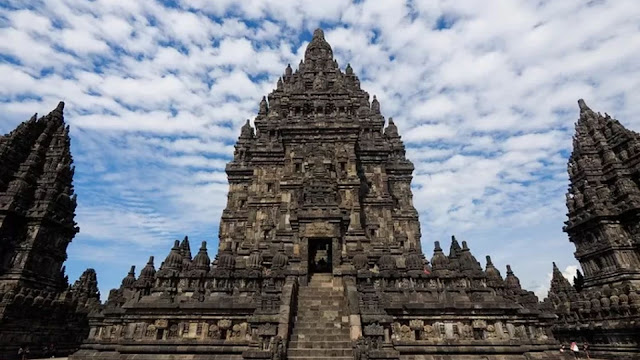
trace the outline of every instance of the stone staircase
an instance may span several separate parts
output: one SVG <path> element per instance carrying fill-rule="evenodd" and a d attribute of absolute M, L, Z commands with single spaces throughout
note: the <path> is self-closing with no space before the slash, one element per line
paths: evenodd
<path fill-rule="evenodd" d="M 332 281 L 332 274 L 314 274 L 308 285 L 299 288 L 297 316 L 288 349 L 288 359 L 292 360 L 297 359 L 315 360 L 328 359 L 353 360 L 353 355 L 349 327 L 348 316 L 346 312 L 347 304 L 342 287 L 334 287 Z"/>

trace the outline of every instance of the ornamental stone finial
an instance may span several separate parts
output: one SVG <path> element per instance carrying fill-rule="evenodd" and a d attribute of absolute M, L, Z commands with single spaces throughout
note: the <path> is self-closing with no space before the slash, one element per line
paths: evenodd
<path fill-rule="evenodd" d="M 311 60 L 315 62 L 319 61 L 324 64 L 323 60 L 324 61 L 332 61 L 333 57 L 333 53 L 331 47 L 325 39 L 323 30 L 319 28 L 314 31 L 312 40 L 308 45 L 305 51 L 305 61 Z"/>
<path fill-rule="evenodd" d="M 583 99 L 579 99 L 578 102 L 579 107 L 582 113 L 582 111 L 584 111 L 591 110 L 586 104 L 584 100 Z"/>
<path fill-rule="evenodd" d="M 265 96 L 264 95 L 261 101 L 260 100 L 259 111 L 259 115 L 266 115 L 268 112 L 268 106 L 267 101 Z"/>

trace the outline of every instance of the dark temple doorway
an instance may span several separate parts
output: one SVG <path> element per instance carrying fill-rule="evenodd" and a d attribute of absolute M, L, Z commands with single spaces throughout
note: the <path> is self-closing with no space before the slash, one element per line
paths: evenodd
<path fill-rule="evenodd" d="M 314 239 L 309 241 L 309 274 L 318 273 L 332 273 L 332 244 L 331 239 Z"/>

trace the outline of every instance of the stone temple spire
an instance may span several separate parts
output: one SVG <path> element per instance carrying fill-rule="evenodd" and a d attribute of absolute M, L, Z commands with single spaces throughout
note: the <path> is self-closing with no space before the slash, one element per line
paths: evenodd
<path fill-rule="evenodd" d="M 8 134 L 0 137 L 0 358 L 7 358 L 16 353 L 20 343 L 56 344 L 60 350 L 76 348 L 80 340 L 88 334 L 87 314 L 99 306 L 99 297 L 96 272 L 92 269 L 87 269 L 71 288 L 63 264 L 67 257 L 66 249 L 79 229 L 74 221 L 76 202 L 72 180 L 74 172 L 70 150 L 69 128 L 64 121 L 64 103 L 60 102 L 48 115 L 38 118 L 36 114 Z"/>
<path fill-rule="evenodd" d="M 66 258 L 66 247 L 78 230 L 74 221 L 76 202 L 72 182 L 74 170 L 70 150 L 69 128 L 65 125 L 63 117 L 64 102 L 60 102 L 56 108 L 46 116 L 36 119 L 35 115 L 12 132 L 0 138 L 0 239 L 0 284 L 11 279 L 29 278 L 35 281 L 44 281 L 50 289 L 67 286 L 60 283 L 60 273 L 62 264 Z M 16 224 L 27 224 L 20 227 Z M 53 239 L 59 239 L 52 244 Z"/>
<path fill-rule="evenodd" d="M 579 114 L 573 144 L 573 150 L 568 163 L 568 170 L 570 182 L 566 200 L 568 212 L 568 220 L 564 229 L 576 247 L 576 257 L 580 262 L 585 274 L 585 287 L 614 280 L 619 281 L 626 280 L 640 283 L 640 259 L 638 253 L 638 228 L 632 219 L 640 212 L 640 190 L 637 181 L 640 175 L 637 165 L 637 157 L 640 152 L 640 134 L 623 127 L 617 119 L 594 112 L 581 98 L 578 102 Z"/>
<path fill-rule="evenodd" d="M 584 272 L 584 281 L 574 287 L 563 275 L 555 263 L 548 296 L 544 302 L 544 307 L 552 310 L 558 317 L 554 331 L 561 341 L 570 341 L 578 336 L 593 339 L 592 349 L 600 349 L 598 355 L 604 358 L 637 358 L 638 346 L 629 346 L 633 355 L 625 354 L 617 349 L 611 354 L 611 344 L 621 344 L 638 333 L 638 323 L 640 312 L 632 313 L 622 307 L 628 307 L 632 297 L 640 298 L 636 292 L 640 284 L 640 228 L 637 223 L 640 212 L 640 198 L 638 158 L 640 154 L 640 135 L 622 126 L 618 120 L 594 111 L 581 98 L 578 102 L 579 117 L 575 125 L 575 134 L 573 138 L 573 150 L 568 162 L 569 188 L 566 195 L 567 215 L 564 230 L 576 248 L 574 254 Z"/>

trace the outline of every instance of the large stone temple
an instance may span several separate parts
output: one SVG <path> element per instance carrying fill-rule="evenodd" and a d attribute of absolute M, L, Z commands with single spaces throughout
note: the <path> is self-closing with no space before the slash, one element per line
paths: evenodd
<path fill-rule="evenodd" d="M 118 289 L 112 290 L 104 307 L 90 315 L 90 333 L 83 346 L 71 359 L 293 359 L 348 359 L 475 360 L 558 359 L 561 353 L 550 329 L 557 316 L 541 311 L 537 297 L 523 288 L 509 266 L 504 278 L 488 257 L 484 270 L 465 243 L 452 238 L 447 255 L 437 241 L 430 261 L 426 260 L 420 244 L 421 234 L 418 215 L 412 203 L 411 185 L 413 165 L 405 156 L 405 148 L 393 119 L 385 121 L 378 100 L 363 90 L 350 65 L 341 70 L 321 30 L 316 30 L 296 71 L 288 65 L 274 90 L 260 102 L 254 126 L 247 120 L 237 141 L 233 160 L 226 167 L 230 190 L 220 223 L 218 253 L 211 262 L 206 243 L 192 249 L 188 238 L 175 242 L 166 258 L 158 264 L 152 257 L 137 275 L 133 266 Z"/>
<path fill-rule="evenodd" d="M 88 269 L 73 286 L 69 286 L 63 265 L 67 257 L 66 248 L 78 230 L 74 221 L 76 202 L 72 182 L 73 170 L 69 144 L 68 128 L 63 121 L 63 102 L 56 109 L 46 116 L 39 119 L 35 115 L 12 132 L 0 138 L 0 359 L 14 359 L 20 346 L 31 346 L 30 354 L 38 356 L 43 346 L 55 345 L 57 353 L 64 354 L 76 349 L 89 332 L 87 314 L 100 304 L 95 270 Z"/>
<path fill-rule="evenodd" d="M 553 310 L 559 318 L 552 329 L 560 340 L 567 342 L 577 340 L 590 343 L 592 354 L 613 359 L 640 359 L 640 187 L 640 134 L 626 129 L 616 120 L 591 110 L 583 100 L 579 100 L 580 117 L 576 125 L 573 148 L 568 165 L 570 184 L 567 196 L 568 220 L 564 229 L 576 249 L 575 256 L 584 272 L 576 277 L 576 283 L 573 287 L 555 265 L 549 295 L 545 302 L 546 307 Z"/>

